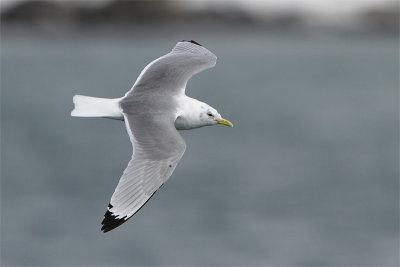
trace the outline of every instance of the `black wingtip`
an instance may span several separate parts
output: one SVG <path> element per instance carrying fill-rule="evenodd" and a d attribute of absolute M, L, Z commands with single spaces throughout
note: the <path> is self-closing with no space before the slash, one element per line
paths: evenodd
<path fill-rule="evenodd" d="M 136 212 L 129 217 L 125 216 L 122 218 L 115 218 L 118 217 L 108 210 L 106 212 L 104 216 L 104 218 L 102 222 L 102 226 L 101 230 L 105 233 L 110 231 L 116 228 L 124 223 L 141 210 L 145 205 L 154 195 L 157 191 L 157 189 Z M 108 205 L 108 209 L 112 209 L 114 207 L 113 206 L 110 202 Z"/>
<path fill-rule="evenodd" d="M 104 218 L 102 222 L 102 226 L 101 230 L 105 233 L 114 229 L 122 224 L 128 220 L 129 218 L 124 217 L 119 219 L 115 218 L 118 217 L 108 210 L 107 210 L 104 216 Z M 109 209 L 113 208 L 113 204 L 112 206 L 109 202 L 108 207 Z"/>
<path fill-rule="evenodd" d="M 190 40 L 182 40 L 182 42 L 188 42 L 201 46 L 203 46 L 197 42 L 193 40 L 188 41 Z"/>
<path fill-rule="evenodd" d="M 101 230 L 105 233 L 112 230 L 126 222 L 129 218 L 126 218 L 126 216 L 122 218 L 118 219 L 116 217 L 113 213 L 108 210 L 107 210 L 104 216 L 104 218 L 102 222 L 102 226 Z"/>

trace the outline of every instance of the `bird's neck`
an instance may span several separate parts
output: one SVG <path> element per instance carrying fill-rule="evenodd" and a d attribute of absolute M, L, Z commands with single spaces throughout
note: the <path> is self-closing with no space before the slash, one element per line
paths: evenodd
<path fill-rule="evenodd" d="M 181 130 L 187 130 L 202 127 L 207 125 L 201 119 L 201 111 L 205 108 L 206 104 L 183 94 L 176 98 L 178 103 L 177 114 L 177 118 L 175 124 L 176 129 Z"/>

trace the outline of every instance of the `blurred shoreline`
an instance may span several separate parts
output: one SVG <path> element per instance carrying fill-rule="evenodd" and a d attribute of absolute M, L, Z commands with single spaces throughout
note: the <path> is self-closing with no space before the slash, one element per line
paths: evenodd
<path fill-rule="evenodd" d="M 384 4 L 361 11 L 355 14 L 350 14 L 327 18 L 322 18 L 310 13 L 293 10 L 279 11 L 266 10 L 261 13 L 255 14 L 235 6 L 228 6 L 224 8 L 191 8 L 179 1 L 126 1 L 116 0 L 94 5 L 93 2 L 87 1 L 78 2 L 56 1 L 23 1 L 1 10 L 1 24 L 2 30 L 9 28 L 15 29 L 22 28 L 31 28 L 51 33 L 101 28 L 120 29 L 135 27 L 163 27 L 167 26 L 187 28 L 191 27 L 200 29 L 209 27 L 218 28 L 234 27 L 257 28 L 274 31 L 302 31 L 387 34 L 392 35 L 398 35 L 400 11 L 398 1 L 388 2 Z"/>

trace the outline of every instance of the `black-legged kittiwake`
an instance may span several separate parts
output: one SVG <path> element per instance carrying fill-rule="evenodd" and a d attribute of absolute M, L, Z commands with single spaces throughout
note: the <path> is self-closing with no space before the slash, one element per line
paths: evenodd
<path fill-rule="evenodd" d="M 110 99 L 76 95 L 72 98 L 75 106 L 70 115 L 78 117 L 101 117 L 124 120 L 133 148 L 133 155 L 121 177 L 109 204 L 102 223 L 102 231 L 107 232 L 119 226 L 131 217 L 152 197 L 159 187 L 163 185 L 171 175 L 185 150 L 186 144 L 177 130 L 187 130 L 212 125 L 222 124 L 233 127 L 232 123 L 221 117 L 217 110 L 205 103 L 186 96 L 185 89 L 188 80 L 196 73 L 215 66 L 217 58 L 214 54 L 196 42 L 183 40 L 177 43 L 171 52 L 153 61 L 144 68 L 132 88 L 121 98 Z"/>

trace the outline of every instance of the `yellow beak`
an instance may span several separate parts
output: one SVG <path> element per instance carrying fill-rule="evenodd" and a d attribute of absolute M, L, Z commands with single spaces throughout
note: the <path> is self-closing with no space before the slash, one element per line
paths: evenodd
<path fill-rule="evenodd" d="M 233 124 L 229 121 L 225 119 L 220 120 L 216 121 L 220 124 L 227 125 L 225 126 L 233 127 Z"/>

